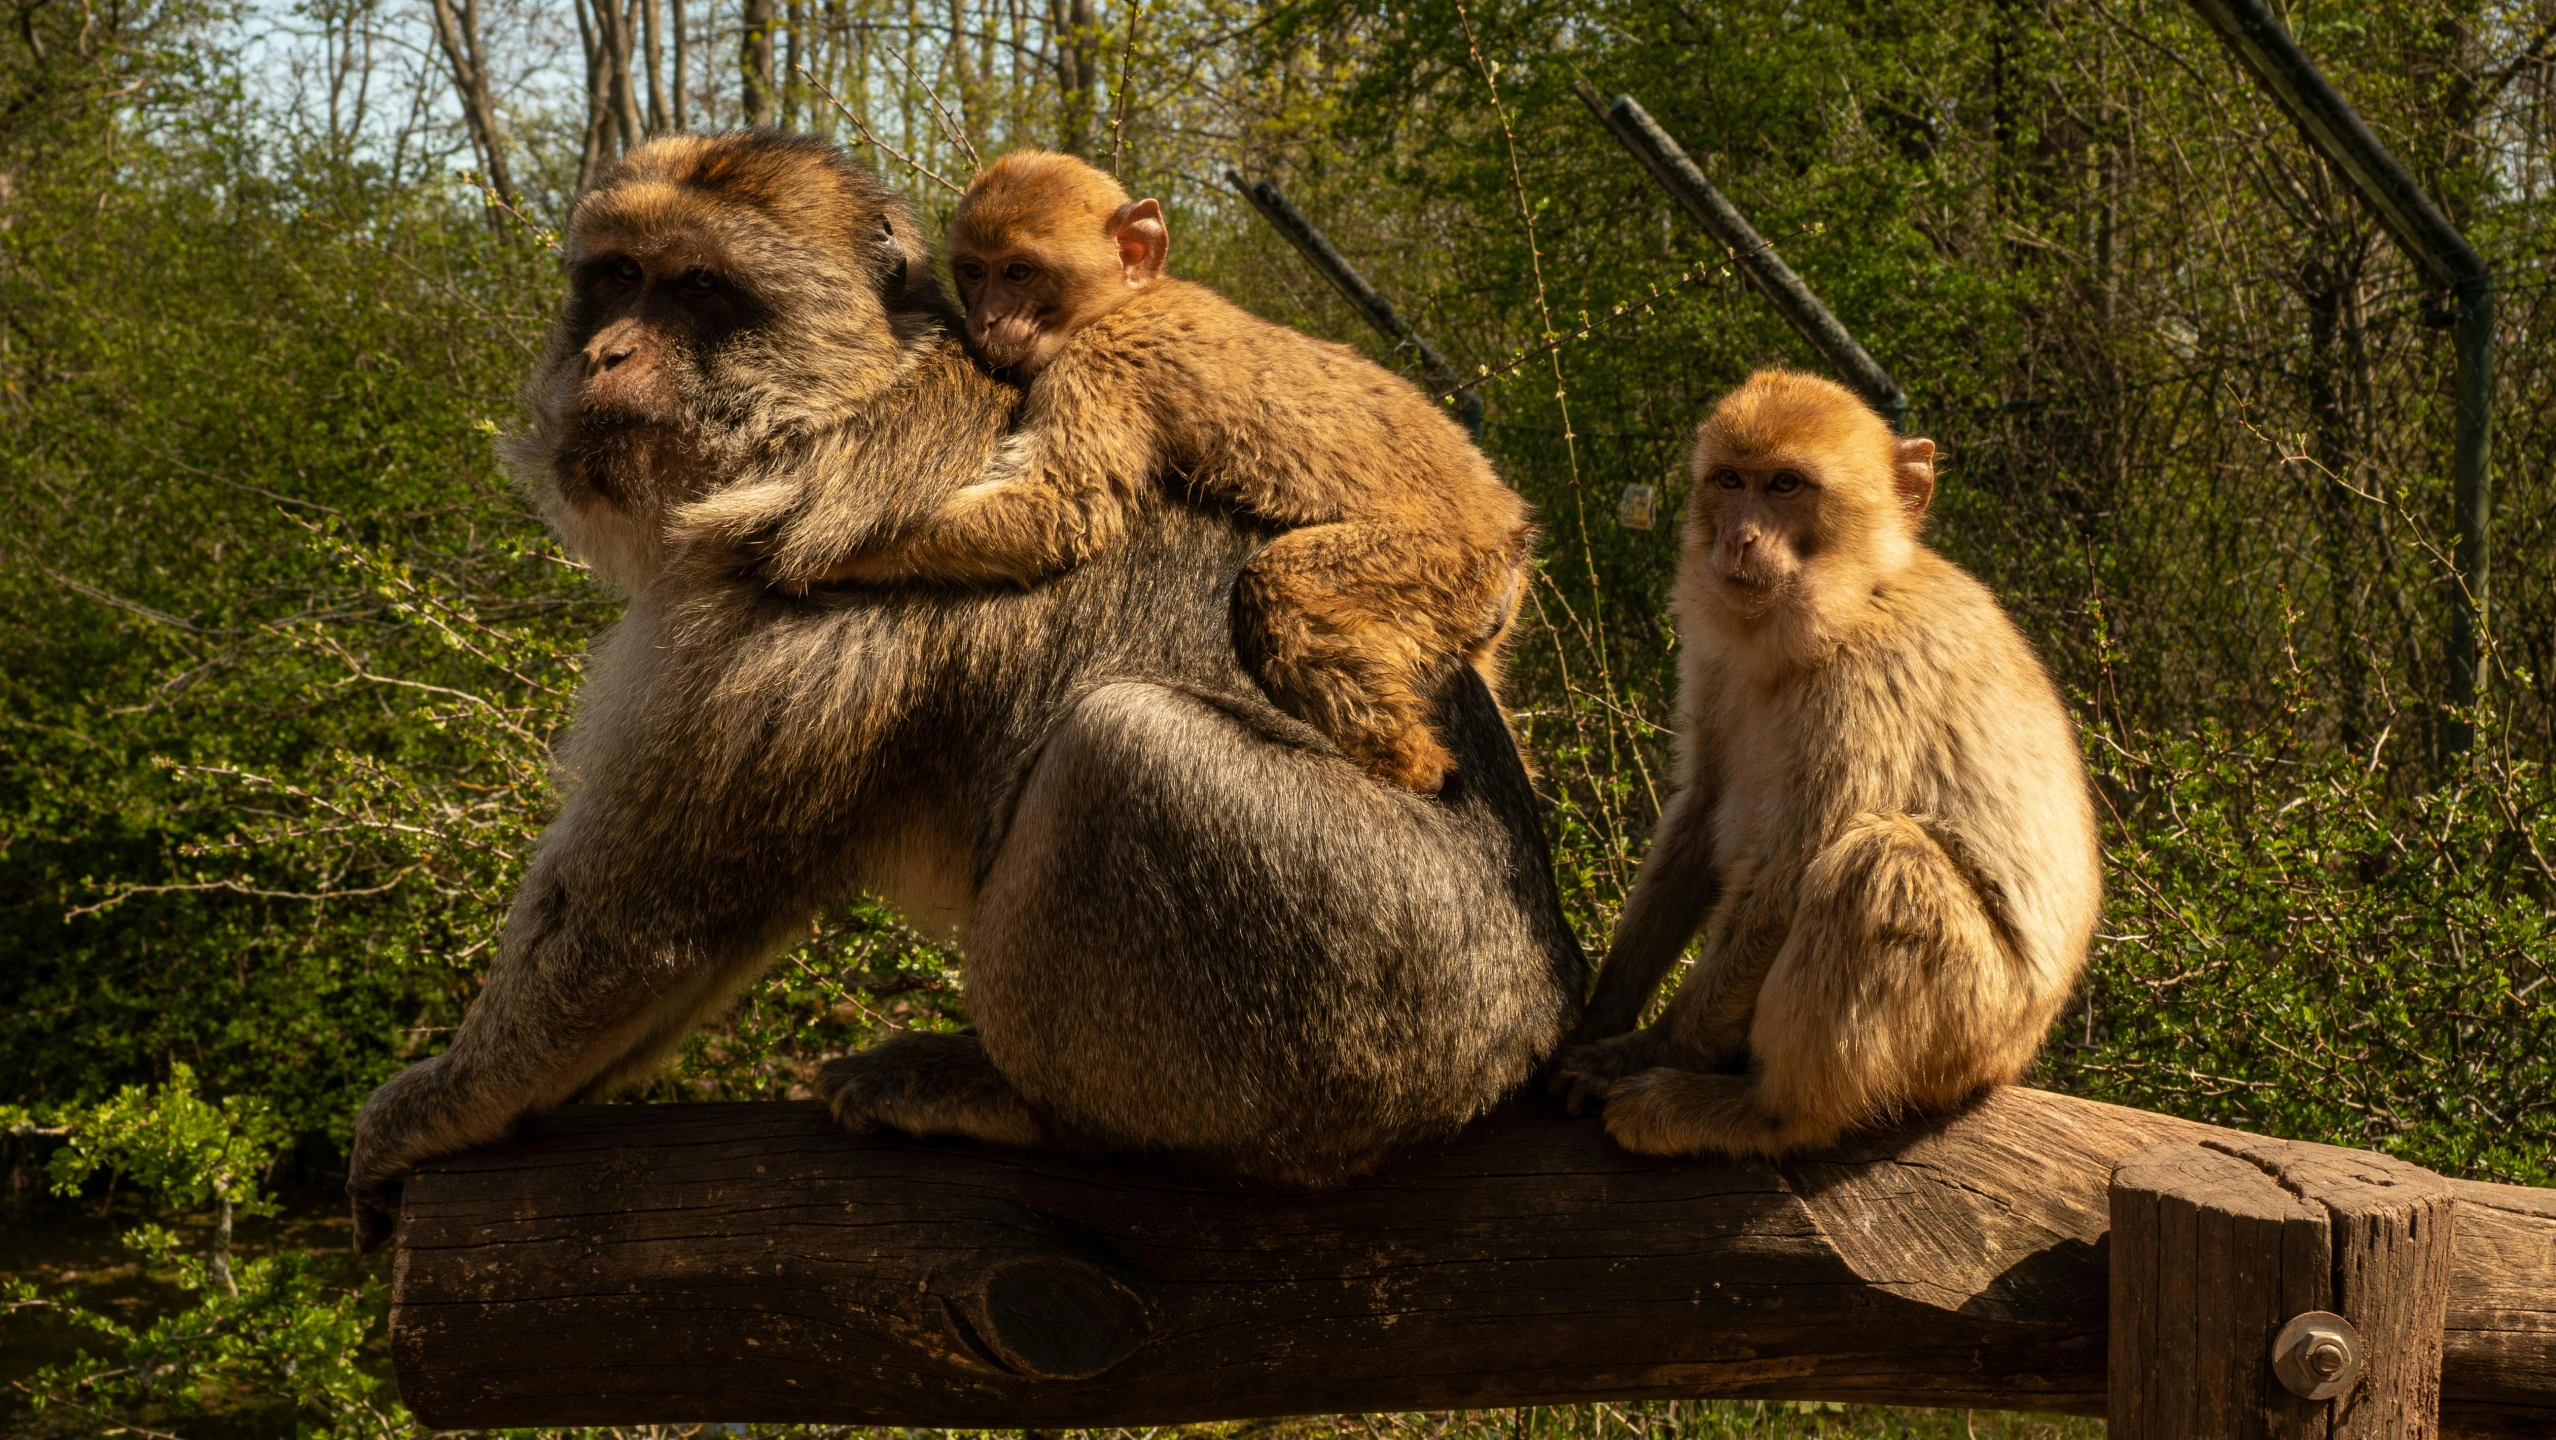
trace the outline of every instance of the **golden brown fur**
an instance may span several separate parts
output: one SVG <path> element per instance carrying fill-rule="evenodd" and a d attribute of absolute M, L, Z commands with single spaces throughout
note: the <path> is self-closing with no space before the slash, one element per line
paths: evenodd
<path fill-rule="evenodd" d="M 1438 713 L 1463 767 L 1436 798 L 1380 787 L 1265 700 L 1236 659 L 1230 624 L 1234 578 L 1268 530 L 1230 514 L 1166 503 L 1134 516 L 1111 551 L 1033 590 L 854 589 L 791 597 L 766 580 L 857 535 L 898 532 L 979 474 L 1004 442 L 1019 394 L 972 363 L 922 263 L 906 210 L 876 177 L 812 140 L 751 133 L 644 145 L 579 204 L 565 239 L 570 291 L 524 399 L 527 423 L 508 456 L 561 535 L 630 597 L 626 613 L 597 644 L 561 760 L 564 803 L 530 861 L 484 985 L 448 1048 L 377 1089 L 358 1118 L 349 1180 L 362 1244 L 385 1238 L 393 1187 L 416 1163 L 496 1140 L 528 1113 L 637 1080 L 820 912 L 866 890 L 961 941 L 972 1034 L 900 1034 L 827 1066 L 819 1086 L 845 1125 L 987 1141 L 1175 1151 L 1256 1179 L 1325 1184 L 1480 1113 L 1540 1066 L 1575 1018 L 1583 966 L 1560 913 L 1526 781 L 1491 696 L 1461 674 Z"/>
<path fill-rule="evenodd" d="M 1036 582 L 1102 554 L 1160 496 L 1166 467 L 1185 474 L 1189 495 L 1228 503 L 1286 530 L 1247 567 L 1237 593 L 1237 643 L 1269 694 L 1381 778 L 1418 790 L 1436 789 L 1453 761 L 1426 718 L 1452 671 L 1469 662 L 1489 680 L 1532 540 L 1525 507 L 1450 419 L 1413 385 L 1348 350 L 1257 319 L 1206 288 L 1159 275 L 1165 233 L 1151 201 L 1130 202 L 1113 180 L 1070 156 L 1028 152 L 1004 156 L 976 178 L 955 213 L 951 247 L 974 338 L 989 360 L 1034 373 L 1020 436 L 992 469 L 938 512 L 805 580 Z"/>
<path fill-rule="evenodd" d="M 1678 781 L 1614 939 L 1578 1047 L 1565 1053 L 1558 1082 L 1580 1097 L 1603 1095 L 1610 1135 L 1643 1153 L 1783 1153 L 1820 1146 L 1857 1124 L 1952 1105 L 2021 1074 L 2081 974 L 2099 911 L 2100 871 L 2094 817 L 2072 727 L 2037 657 L 1985 589 L 1916 538 L 1933 482 L 1931 442 L 1895 440 L 1879 417 L 1839 386 L 1812 376 L 1765 371 L 1728 396 L 1699 430 L 1678 595 L 1681 655 Z M 1702 953 L 1657 1024 L 1626 1035 L 1642 1003 L 1701 924 Z"/>

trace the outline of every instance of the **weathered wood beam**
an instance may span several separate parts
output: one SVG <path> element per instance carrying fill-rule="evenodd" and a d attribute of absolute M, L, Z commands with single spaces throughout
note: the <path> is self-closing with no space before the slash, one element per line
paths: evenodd
<path fill-rule="evenodd" d="M 391 1337 L 403 1399 L 432 1427 L 751 1420 L 1038 1428 L 1656 1397 L 1770 1397 L 2106 1413 L 2109 1184 L 2116 1163 L 2155 1143 L 2232 1137 L 2233 1132 L 2039 1092 L 2009 1091 L 1955 1118 L 1786 1163 L 1645 1161 L 1612 1148 L 1597 1125 L 1536 1106 L 1496 1117 L 1341 1191 L 1261 1193 L 1170 1164 L 842 1135 L 814 1104 L 576 1108 L 554 1114 L 508 1145 L 429 1167 L 408 1185 Z M 2448 1434 L 2556 1434 L 2556 1193 L 2454 1181 L 2456 1222 L 2441 1386 Z"/>

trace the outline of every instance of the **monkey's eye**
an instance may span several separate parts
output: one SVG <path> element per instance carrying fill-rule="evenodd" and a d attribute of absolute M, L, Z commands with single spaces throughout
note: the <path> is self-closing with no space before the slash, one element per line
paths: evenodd
<path fill-rule="evenodd" d="M 635 261 L 627 257 L 623 257 L 612 263 L 607 273 L 612 280 L 623 285 L 638 285 L 643 278 L 642 269 Z"/>
<path fill-rule="evenodd" d="M 685 294 L 698 297 L 713 294 L 719 287 L 718 277 L 705 267 L 692 267 L 684 272 L 679 281 L 679 287 Z"/>
<path fill-rule="evenodd" d="M 1744 480 L 1736 470 L 1728 467 L 1724 467 L 1714 472 L 1712 480 L 1715 485 L 1724 490 L 1737 490 L 1744 487 Z"/>
<path fill-rule="evenodd" d="M 1803 483 L 1802 477 L 1793 471 L 1777 471 L 1770 479 L 1767 486 L 1769 493 L 1778 494 L 1789 493 L 1800 488 Z"/>
<path fill-rule="evenodd" d="M 955 266 L 956 272 L 960 278 L 972 284 L 982 281 L 986 272 L 985 267 L 980 263 L 972 261 L 962 261 Z"/>
<path fill-rule="evenodd" d="M 1034 267 L 1024 262 L 1015 262 L 1005 268 L 1004 277 L 1014 283 L 1023 283 L 1032 278 L 1035 272 Z"/>

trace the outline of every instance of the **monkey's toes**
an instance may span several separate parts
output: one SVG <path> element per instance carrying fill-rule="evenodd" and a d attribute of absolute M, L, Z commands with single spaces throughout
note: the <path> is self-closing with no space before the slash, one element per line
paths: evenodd
<path fill-rule="evenodd" d="M 1698 1153 L 1703 1147 L 1697 1144 L 1672 1097 L 1668 1094 L 1661 1078 L 1674 1072 L 1653 1070 L 1607 1082 L 1605 1127 L 1610 1138 L 1621 1147 L 1636 1154 L 1669 1157 Z"/>
<path fill-rule="evenodd" d="M 815 1087 L 839 1125 L 855 1137 L 871 1135 L 885 1126 L 874 1074 L 875 1066 L 865 1064 L 860 1054 L 831 1059 L 820 1068 Z"/>
<path fill-rule="evenodd" d="M 1606 1101 L 1614 1078 L 1599 1062 L 1593 1047 L 1576 1047 L 1565 1051 L 1559 1059 L 1548 1083 L 1549 1093 L 1564 1099 L 1567 1112 L 1576 1118 L 1589 1100 Z"/>

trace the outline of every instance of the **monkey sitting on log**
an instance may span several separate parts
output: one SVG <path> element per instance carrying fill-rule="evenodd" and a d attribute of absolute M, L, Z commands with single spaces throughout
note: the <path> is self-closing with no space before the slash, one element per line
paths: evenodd
<path fill-rule="evenodd" d="M 1692 456 L 1693 493 L 1675 602 L 1681 647 L 1677 782 L 1619 924 L 1582 1029 L 1555 1076 L 1573 1104 L 1603 1096 L 1608 1133 L 1635 1152 L 1781 1154 L 1817 1147 L 1858 1125 L 1952 1105 L 2020 1075 L 2081 976 L 2100 909 L 2100 856 L 2089 790 L 2071 721 L 2032 649 L 1985 588 L 1918 539 L 1934 482 L 1932 441 L 1895 438 L 1881 418 L 1840 385 L 1806 375 L 1767 370 L 1728 395 L 1699 429 Z M 1656 1024 L 1628 1034 L 1652 991 L 1701 925 L 1702 952 Z"/>
<path fill-rule="evenodd" d="M 1248 1179 L 1323 1185 L 1480 1114 L 1539 1068 L 1576 1019 L 1585 966 L 1562 916 L 1531 793 L 1496 701 L 1469 671 L 1446 686 L 1437 716 L 1460 769 L 1435 798 L 1376 785 L 1266 698 L 1238 662 L 1230 627 L 1234 579 L 1271 530 L 1234 513 L 1168 503 L 1131 518 L 1119 543 L 1036 589 L 853 588 L 790 596 L 764 573 L 849 530 L 897 533 L 979 475 L 1003 443 L 1020 392 L 982 372 L 957 338 L 903 205 L 877 177 L 815 140 L 752 132 L 642 145 L 578 202 L 563 243 L 570 289 L 524 397 L 528 421 L 508 457 L 560 535 L 630 600 L 595 652 L 561 759 L 566 799 L 530 861 L 486 981 L 446 1052 L 405 1069 L 371 1095 L 357 1122 L 349 1179 L 361 1246 L 386 1238 L 396 1183 L 419 1162 L 496 1141 L 528 1113 L 639 1080 L 823 910 L 869 890 L 927 926 L 960 935 L 972 1033 L 902 1033 L 826 1067 L 819 1086 L 844 1125 L 1012 1143 L 1184 1153 Z"/>
<path fill-rule="evenodd" d="M 1237 588 L 1237 644 L 1268 694 L 1381 779 L 1423 792 L 1441 784 L 1454 759 L 1429 726 L 1430 708 L 1454 670 L 1469 663 L 1490 681 L 1533 539 L 1524 504 L 1448 416 L 1412 384 L 1347 349 L 1256 318 L 1211 290 L 1163 274 L 1169 236 L 1157 201 L 1131 200 L 1114 179 L 1071 155 L 1024 151 L 1003 156 L 974 178 L 952 216 L 949 250 L 971 341 L 984 361 L 1030 384 L 1021 432 L 984 477 L 904 528 L 846 538 L 853 550 L 806 581 L 1035 582 L 1105 552 L 1175 470 L 1189 493 L 1229 503 L 1285 530 L 1248 565 Z"/>

